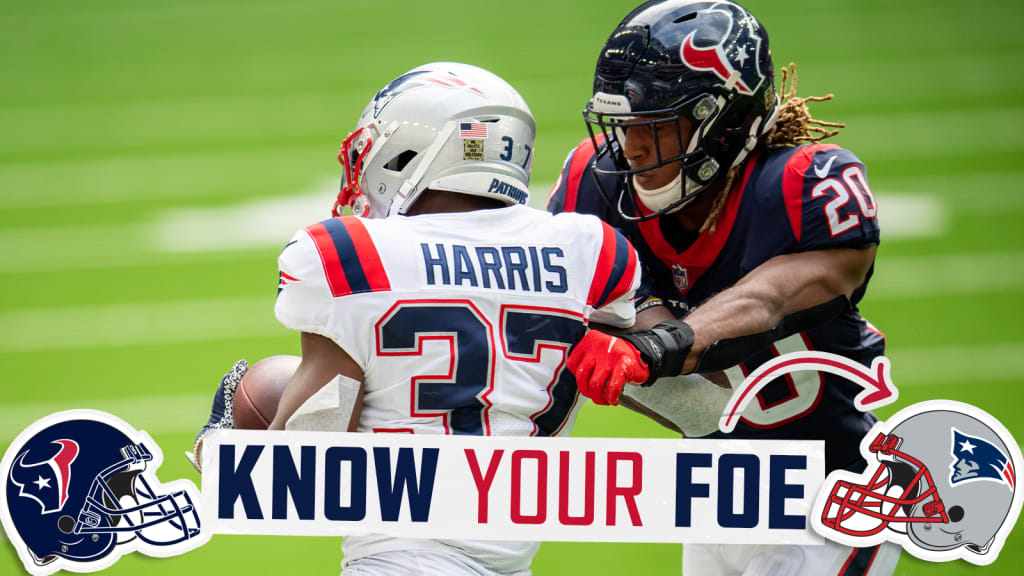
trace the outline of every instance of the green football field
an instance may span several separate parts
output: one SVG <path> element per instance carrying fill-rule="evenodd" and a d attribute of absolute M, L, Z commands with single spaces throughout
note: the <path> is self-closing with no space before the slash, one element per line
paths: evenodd
<path fill-rule="evenodd" d="M 337 187 L 336 149 L 373 93 L 392 77 L 428 61 L 461 60 L 493 70 L 518 88 L 531 106 L 538 122 L 532 204 L 541 206 L 566 154 L 587 133 L 581 118 L 598 49 L 633 2 L 602 0 L 491 2 L 383 0 L 378 2 L 233 0 L 0 0 L 0 364 L 3 375 L 0 434 L 3 449 L 28 423 L 57 410 L 88 407 L 113 413 L 151 434 L 166 454 L 159 479 L 199 478 L 182 455 L 208 412 L 210 392 L 235 359 L 298 352 L 298 336 L 277 324 L 272 311 L 277 281 L 276 255 L 295 229 L 327 217 Z M 880 207 L 883 242 L 862 312 L 886 334 L 900 401 L 879 412 L 883 418 L 916 401 L 941 398 L 973 403 L 996 417 L 1024 439 L 1023 393 L 1024 182 L 1024 4 L 1017 0 L 974 2 L 946 0 L 751 0 L 747 4 L 769 29 L 776 65 L 796 61 L 801 95 L 836 94 L 836 100 L 812 107 L 816 117 L 848 124 L 835 141 L 863 159 Z M 108 570 L 113 574 L 337 574 L 341 557 L 338 538 L 217 536 L 202 548 L 170 560 L 128 555 Z M 550 543 L 535 557 L 535 575 L 679 574 L 679 545 Z M 1024 528 L 1017 527 L 994 565 L 982 569 L 961 561 L 935 566 L 903 555 L 897 575 L 1019 574 L 1024 560 Z M 669 432 L 624 410 L 587 405 L 580 416 L 575 436 L 673 437 Z M 0 536 L 0 575 L 23 571 L 12 546 Z"/>

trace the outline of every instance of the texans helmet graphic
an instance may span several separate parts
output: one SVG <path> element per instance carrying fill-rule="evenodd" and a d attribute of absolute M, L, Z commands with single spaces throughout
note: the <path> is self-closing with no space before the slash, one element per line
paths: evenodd
<path fill-rule="evenodd" d="M 888 540 L 901 544 L 907 551 L 925 560 L 942 561 L 960 558 L 979 565 L 994 562 L 1021 509 L 1021 494 L 1015 487 L 1015 468 L 1021 461 L 1020 449 L 1008 431 L 991 416 L 972 406 L 950 401 L 939 400 L 916 404 L 877 424 L 864 439 L 861 450 L 870 465 L 863 475 L 839 470 L 829 475 L 815 505 L 812 524 L 821 536 L 859 548 Z"/>
<path fill-rule="evenodd" d="M 137 550 L 152 556 L 172 556 L 199 546 L 209 538 L 200 528 L 197 490 L 189 480 L 160 485 L 154 473 L 162 458 L 158 448 L 150 437 L 109 414 L 88 410 L 74 410 L 54 414 L 31 425 L 8 448 L 2 462 L 3 482 L 0 486 L 3 526 L 29 573 L 40 575 L 63 569 L 80 572 L 99 570 L 112 564 L 123 554 Z"/>

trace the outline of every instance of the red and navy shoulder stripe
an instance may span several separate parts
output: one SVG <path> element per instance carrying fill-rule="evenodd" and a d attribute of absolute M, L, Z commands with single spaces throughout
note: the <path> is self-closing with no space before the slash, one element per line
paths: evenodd
<path fill-rule="evenodd" d="M 559 179 L 565 178 L 565 186 L 564 205 L 561 211 L 568 212 L 575 212 L 580 185 L 581 181 L 597 151 L 595 147 L 595 140 L 587 137 L 574 149 L 567 164 L 568 168 Z M 599 146 L 604 143 L 605 135 L 599 133 L 596 137 L 596 144 Z M 558 185 L 552 192 L 552 197 L 558 190 Z"/>
<path fill-rule="evenodd" d="M 390 283 L 376 247 L 365 226 L 359 219 L 353 216 L 344 216 L 323 221 L 305 228 L 314 241 L 322 263 L 332 295 L 336 297 L 360 293 L 391 290 Z"/>
<path fill-rule="evenodd" d="M 635 251 L 622 234 L 606 223 L 601 221 L 603 236 L 601 250 L 598 257 L 595 273 L 586 303 L 596 309 L 614 301 L 630 290 L 638 263 Z"/>
<path fill-rule="evenodd" d="M 798 148 L 788 160 L 783 170 L 782 183 L 784 199 L 787 213 L 795 239 L 799 243 L 802 233 L 803 192 L 806 175 L 812 164 L 815 155 L 818 151 L 839 149 L 838 145 L 817 143 Z"/>

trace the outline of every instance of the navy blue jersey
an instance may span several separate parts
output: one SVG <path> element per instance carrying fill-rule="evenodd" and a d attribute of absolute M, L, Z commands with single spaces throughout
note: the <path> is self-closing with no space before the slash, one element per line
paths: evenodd
<path fill-rule="evenodd" d="M 600 188 L 590 167 L 594 157 L 594 148 L 588 138 L 570 154 L 547 205 L 550 212 L 574 211 L 594 214 L 622 230 L 638 251 L 643 267 L 643 285 L 637 293 L 637 303 L 658 297 L 680 318 L 715 294 L 731 286 L 761 264 L 778 255 L 838 247 L 863 248 L 880 243 L 876 205 L 868 187 L 863 164 L 851 152 L 827 143 L 755 151 L 733 188 L 712 233 L 707 232 L 683 242 L 670 239 L 682 229 L 672 215 L 636 223 L 622 219 L 617 208 L 622 182 L 615 176 L 602 177 Z M 773 380 L 747 409 L 731 437 L 805 439 L 825 439 L 827 470 L 860 465 L 859 440 L 877 419 L 870 413 L 860 413 L 852 403 L 861 388 L 839 377 L 811 372 L 798 372 Z M 817 328 L 785 338 L 726 372 L 734 386 L 758 366 L 776 355 L 805 349 L 837 353 L 869 366 L 873 358 L 884 353 L 884 336 L 861 317 L 856 305 L 864 295 L 868 279 L 852 294 L 852 309 Z M 636 215 L 632 202 L 622 203 L 629 215 Z"/>

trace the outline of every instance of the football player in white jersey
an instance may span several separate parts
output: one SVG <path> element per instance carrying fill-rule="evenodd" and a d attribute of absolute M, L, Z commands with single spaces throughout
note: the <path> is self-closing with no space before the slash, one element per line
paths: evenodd
<path fill-rule="evenodd" d="M 633 295 L 641 276 L 635 251 L 622 235 L 595 217 L 570 213 L 555 216 L 526 206 L 535 128 L 529 107 L 511 86 L 490 72 L 466 64 L 436 63 L 416 68 L 389 83 L 373 97 L 338 154 L 346 173 L 333 218 L 299 230 L 279 257 L 281 281 L 275 312 L 282 324 L 301 332 L 302 362 L 284 392 L 270 429 L 280 429 L 303 403 L 340 374 L 359 385 L 362 397 L 351 422 L 357 431 L 385 433 L 550 436 L 569 434 L 581 402 L 575 381 L 564 365 L 569 351 L 582 337 L 590 322 L 624 329 L 634 322 Z M 344 574 L 527 574 L 539 542 L 400 539 L 387 536 L 355 535 L 344 538 Z M 342 207 L 350 207 L 356 216 L 337 216 Z M 624 374 L 640 367 L 620 366 Z"/>

